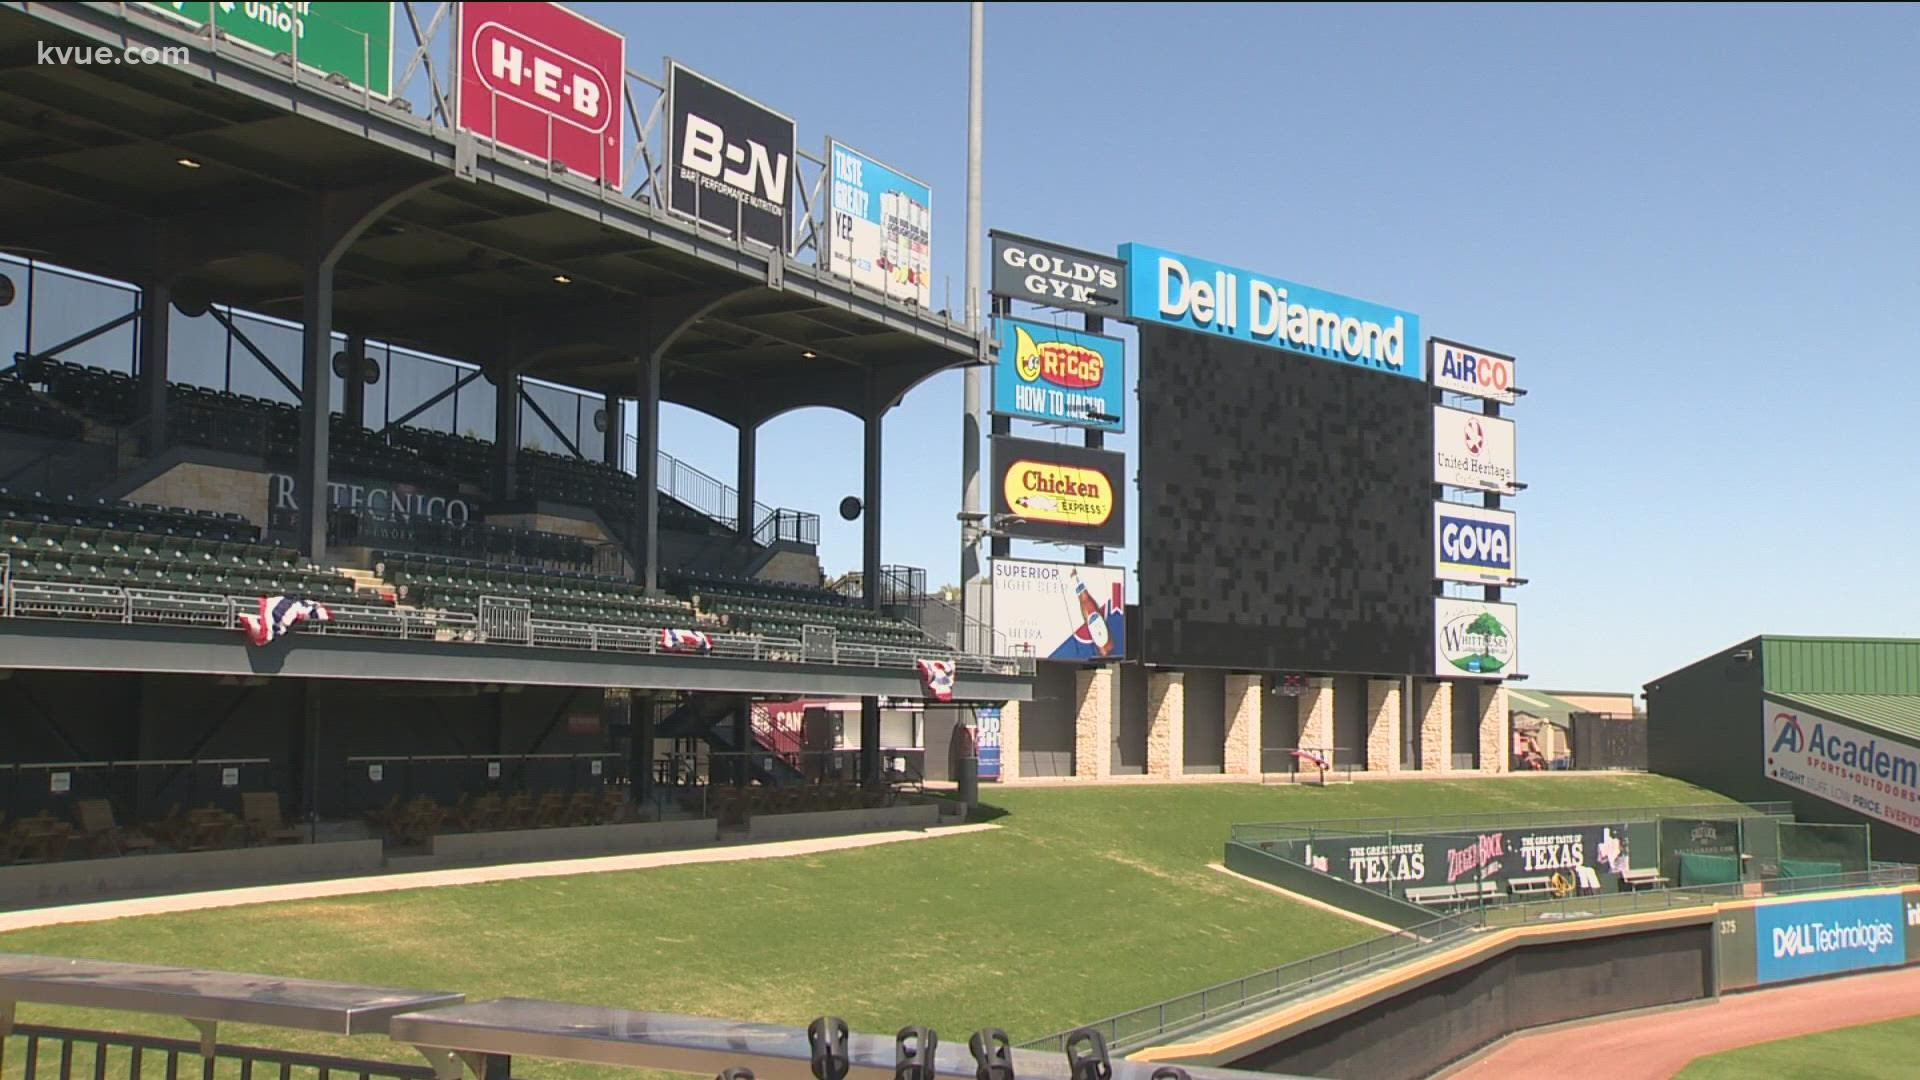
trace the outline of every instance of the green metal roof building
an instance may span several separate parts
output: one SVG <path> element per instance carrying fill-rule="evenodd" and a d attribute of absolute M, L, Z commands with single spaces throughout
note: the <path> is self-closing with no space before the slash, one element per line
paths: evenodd
<path fill-rule="evenodd" d="M 1801 820 L 1871 824 L 1873 855 L 1880 860 L 1920 861 L 1920 640 L 1864 639 L 1759 636 L 1646 684 L 1649 770 L 1684 779 L 1743 800 L 1791 800 Z"/>

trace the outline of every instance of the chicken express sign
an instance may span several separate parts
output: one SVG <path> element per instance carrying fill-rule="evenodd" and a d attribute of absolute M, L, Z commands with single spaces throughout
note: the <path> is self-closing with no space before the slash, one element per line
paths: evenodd
<path fill-rule="evenodd" d="M 1116 547 L 1124 546 L 1125 524 L 1124 505 L 1125 457 L 1119 453 L 1002 436 L 993 438 L 994 484 L 994 512 L 999 530 L 1010 537 L 1087 546 Z"/>

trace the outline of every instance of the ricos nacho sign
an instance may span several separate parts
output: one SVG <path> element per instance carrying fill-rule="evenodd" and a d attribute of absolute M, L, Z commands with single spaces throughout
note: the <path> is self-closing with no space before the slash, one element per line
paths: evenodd
<path fill-rule="evenodd" d="M 1117 432 L 1124 430 L 1125 386 L 1125 343 L 1119 339 L 1018 319 L 1004 318 L 999 321 L 999 352 L 994 377 L 994 411 L 1002 415 L 1042 422 L 1076 425 Z"/>
<path fill-rule="evenodd" d="M 1909 831 L 1920 832 L 1920 749 L 1769 700 L 1763 702 L 1764 769 L 1768 778 Z"/>

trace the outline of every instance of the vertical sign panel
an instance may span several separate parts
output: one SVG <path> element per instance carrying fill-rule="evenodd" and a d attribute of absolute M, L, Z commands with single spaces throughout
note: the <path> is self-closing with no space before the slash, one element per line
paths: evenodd
<path fill-rule="evenodd" d="M 1516 466 L 1515 427 L 1511 420 L 1445 407 L 1434 407 L 1434 483 L 1458 488 L 1508 494 L 1515 493 Z"/>
<path fill-rule="evenodd" d="M 993 626 L 996 652 L 1005 655 L 1030 655 L 1042 660 L 1119 660 L 1126 655 L 1124 568 L 1009 559 L 993 561 Z"/>
<path fill-rule="evenodd" d="M 267 3 L 149 3 L 145 6 L 199 28 L 212 22 L 228 41 L 241 43 L 271 55 L 297 55 L 302 68 L 325 75 L 338 75 L 382 98 L 391 95 L 393 3 L 342 0 L 323 4 L 279 2 Z"/>
<path fill-rule="evenodd" d="M 839 142 L 830 140 L 831 220 L 826 245 L 830 270 L 837 276 L 882 293 L 928 307 L 931 300 L 931 188 Z"/>
<path fill-rule="evenodd" d="M 787 225 L 795 149 L 795 125 L 791 119 L 681 65 L 671 63 L 668 82 L 668 208 L 746 238 L 784 252 L 789 249 Z"/>
<path fill-rule="evenodd" d="M 504 147 L 566 168 L 613 187 L 621 186 L 624 127 L 620 120 L 625 66 L 624 37 L 556 4 L 533 2 L 459 4 L 456 15 L 457 118 L 459 126 Z"/>
<path fill-rule="evenodd" d="M 1511 604 L 1442 597 L 1435 600 L 1435 673 L 1441 676 L 1458 677 L 1502 678 L 1516 670 L 1518 652 L 1517 608 Z"/>
<path fill-rule="evenodd" d="M 1899 893 L 1756 905 L 1756 981 L 1762 984 L 1904 964 L 1906 957 L 1905 913 Z"/>
<path fill-rule="evenodd" d="M 1124 432 L 1126 399 L 1125 342 L 1120 339 L 1010 317 L 998 319 L 999 352 L 994 374 L 993 411 L 1007 417 Z"/>

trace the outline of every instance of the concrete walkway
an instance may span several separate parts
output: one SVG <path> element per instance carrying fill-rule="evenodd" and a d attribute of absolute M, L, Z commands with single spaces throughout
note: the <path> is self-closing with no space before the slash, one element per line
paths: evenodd
<path fill-rule="evenodd" d="M 282 901 L 294 901 L 515 880 L 808 855 L 996 830 L 1000 827 L 986 822 L 932 828 L 924 831 L 907 830 L 578 859 L 356 877 L 88 903 L 0 913 L 0 932 L 139 916 L 186 912 Z"/>

